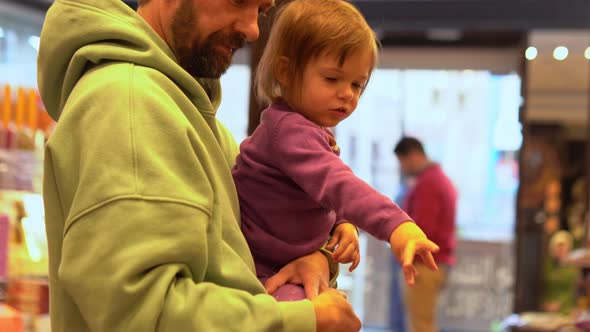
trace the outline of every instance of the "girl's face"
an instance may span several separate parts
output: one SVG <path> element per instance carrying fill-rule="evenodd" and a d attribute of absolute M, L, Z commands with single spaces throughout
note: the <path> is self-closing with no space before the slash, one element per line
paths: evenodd
<path fill-rule="evenodd" d="M 333 127 L 353 113 L 357 106 L 358 100 L 370 74 L 372 59 L 370 51 L 361 51 L 349 55 L 341 66 L 337 57 L 330 55 L 322 55 L 308 63 L 302 75 L 301 88 L 292 85 L 286 87 L 288 94 L 283 95 L 291 107 L 311 121 L 323 127 Z"/>

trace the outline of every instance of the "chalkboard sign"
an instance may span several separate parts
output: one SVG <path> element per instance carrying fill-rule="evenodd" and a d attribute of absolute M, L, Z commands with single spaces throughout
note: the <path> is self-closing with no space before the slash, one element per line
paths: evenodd
<path fill-rule="evenodd" d="M 495 242 L 467 241 L 463 240 L 458 242 L 457 255 L 457 265 L 450 270 L 446 287 L 440 299 L 439 312 L 439 326 L 446 331 L 467 331 L 472 332 L 489 331 L 492 323 L 503 319 L 512 313 L 514 276 L 513 269 L 514 256 L 512 242 Z"/>

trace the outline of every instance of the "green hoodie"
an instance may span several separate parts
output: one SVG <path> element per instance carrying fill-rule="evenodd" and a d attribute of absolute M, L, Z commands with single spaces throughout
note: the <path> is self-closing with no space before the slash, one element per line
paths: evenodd
<path fill-rule="evenodd" d="M 52 331 L 138 332 L 163 331 L 315 331 L 314 306 L 309 300 L 279 303 L 267 294 L 255 275 L 253 260 L 239 226 L 239 206 L 230 170 L 238 152 L 236 142 L 214 116 L 221 98 L 219 80 L 196 80 L 178 65 L 171 50 L 140 16 L 119 0 L 56 0 L 48 12 L 42 32 L 38 63 L 38 80 L 42 98 L 49 113 L 58 123 L 46 147 L 44 190 L 47 235 L 49 244 Z"/>

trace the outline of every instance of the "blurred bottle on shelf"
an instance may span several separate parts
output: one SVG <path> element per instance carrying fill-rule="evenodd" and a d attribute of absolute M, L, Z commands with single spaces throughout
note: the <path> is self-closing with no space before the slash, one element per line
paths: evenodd
<path fill-rule="evenodd" d="M 12 190 L 42 192 L 42 170 L 44 147 L 46 141 L 54 123 L 44 110 L 38 92 L 34 89 L 26 89 L 20 86 L 16 90 L 16 97 L 15 99 L 11 85 L 5 85 L 2 106 L 2 125 L 0 129 L 0 190 Z"/>
<path fill-rule="evenodd" d="M 48 317 L 48 279 L 47 248 L 44 224 L 44 217 L 41 194 L 44 146 L 55 124 L 46 112 L 36 89 L 29 89 L 4 85 L 3 94 L 0 89 L 0 316 L 0 331 L 37 331 L 39 323 Z"/>

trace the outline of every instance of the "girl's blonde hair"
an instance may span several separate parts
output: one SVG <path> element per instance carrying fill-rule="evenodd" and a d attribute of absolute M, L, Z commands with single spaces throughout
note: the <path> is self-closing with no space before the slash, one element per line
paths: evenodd
<path fill-rule="evenodd" d="M 277 66 L 281 57 L 287 57 L 288 63 L 286 75 L 294 80 L 294 87 L 300 87 L 303 73 L 308 63 L 319 56 L 328 55 L 335 55 L 341 66 L 349 55 L 362 51 L 369 51 L 372 55 L 371 72 L 376 65 L 378 53 L 378 43 L 373 32 L 360 12 L 351 4 L 344 0 L 295 0 L 280 8 L 271 30 L 269 39 L 258 66 L 254 82 L 257 95 L 260 102 L 267 105 L 282 98 L 281 87 L 276 77 Z"/>

